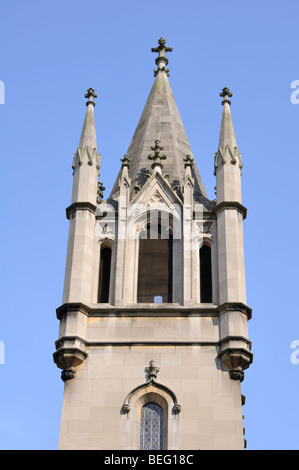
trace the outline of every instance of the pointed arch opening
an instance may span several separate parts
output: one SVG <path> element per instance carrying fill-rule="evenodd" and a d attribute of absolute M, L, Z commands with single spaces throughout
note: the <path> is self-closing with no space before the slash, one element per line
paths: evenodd
<path fill-rule="evenodd" d="M 129 421 L 133 425 L 131 429 L 132 445 L 135 448 L 142 448 L 143 445 L 151 445 L 158 440 L 157 432 L 159 429 L 159 449 L 168 449 L 168 446 L 174 447 L 174 433 L 169 434 L 169 423 L 174 420 L 178 420 L 181 408 L 173 391 L 164 385 L 156 382 L 153 378 L 148 382 L 140 385 L 128 393 L 122 406 L 121 411 L 123 415 L 131 414 Z M 146 405 L 150 404 L 158 405 L 155 407 L 156 413 L 152 415 L 150 411 L 146 410 Z M 141 422 L 148 417 L 150 422 L 152 420 L 159 420 L 159 423 L 148 423 Z M 149 436 L 143 434 L 148 432 L 153 434 Z M 147 430 L 144 428 L 148 424 Z M 149 427 L 153 425 L 152 429 Z"/>
<path fill-rule="evenodd" d="M 158 404 L 154 402 L 151 402 L 144 405 L 141 410 L 140 437 L 140 450 L 163 450 L 163 408 Z"/>
<path fill-rule="evenodd" d="M 207 244 L 203 244 L 201 248 L 199 253 L 200 263 L 200 299 L 201 303 L 212 303 L 212 268 L 211 251 L 211 247 Z"/>
<path fill-rule="evenodd" d="M 145 232 L 139 241 L 138 277 L 137 298 L 137 303 L 167 303 L 172 302 L 173 294 L 173 249 L 172 220 L 172 216 L 167 213 L 168 221 L 167 227 L 164 222 L 164 214 L 159 211 L 155 215 L 152 214 L 148 219 Z"/>
<path fill-rule="evenodd" d="M 101 247 L 100 255 L 99 274 L 98 298 L 98 303 L 109 303 L 110 285 L 111 269 L 112 247 L 106 244 Z"/>

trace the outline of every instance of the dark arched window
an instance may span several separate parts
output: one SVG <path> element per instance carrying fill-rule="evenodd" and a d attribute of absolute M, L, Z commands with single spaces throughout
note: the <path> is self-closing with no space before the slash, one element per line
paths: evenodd
<path fill-rule="evenodd" d="M 162 407 L 155 403 L 148 403 L 142 407 L 141 414 L 140 446 L 140 450 L 161 450 L 163 446 L 163 411 Z"/>
<path fill-rule="evenodd" d="M 146 237 L 140 238 L 139 243 L 138 285 L 137 301 L 145 303 L 154 302 L 157 298 L 159 303 L 172 302 L 173 263 L 173 241 L 172 234 L 167 233 L 162 235 L 162 229 L 160 215 L 158 221 L 154 229 L 148 223 Z"/>
<path fill-rule="evenodd" d="M 109 303 L 109 288 L 110 284 L 111 262 L 111 247 L 105 247 L 101 249 L 100 260 L 99 275 L 99 279 L 98 302 L 100 303 Z"/>
<path fill-rule="evenodd" d="M 200 297 L 201 303 L 212 303 L 212 276 L 211 253 L 211 248 L 207 245 L 203 245 L 200 250 Z"/>

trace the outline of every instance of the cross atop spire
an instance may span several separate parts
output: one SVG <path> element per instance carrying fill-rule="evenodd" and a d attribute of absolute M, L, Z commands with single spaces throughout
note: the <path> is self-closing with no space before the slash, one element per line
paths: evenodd
<path fill-rule="evenodd" d="M 222 100 L 222 106 L 225 102 L 229 102 L 228 103 L 230 106 L 231 102 L 228 98 L 233 96 L 233 95 L 230 91 L 228 87 L 224 87 L 222 90 L 222 93 L 221 91 L 220 96 L 224 98 L 223 102 Z"/>
<path fill-rule="evenodd" d="M 158 69 L 154 71 L 155 77 L 159 71 L 164 71 L 168 74 L 169 70 L 164 69 L 168 63 L 168 59 L 165 55 L 166 52 L 172 52 L 173 48 L 165 46 L 166 42 L 165 38 L 161 37 L 158 41 L 159 46 L 151 49 L 152 52 L 158 52 L 159 56 L 156 58 L 155 62 L 158 68 Z"/>
<path fill-rule="evenodd" d="M 90 105 L 88 104 L 93 104 L 91 105 L 95 106 L 94 98 L 97 98 L 97 94 L 95 92 L 94 94 L 94 89 L 90 87 L 87 91 L 88 92 L 84 95 L 86 99 L 87 97 L 88 99 L 87 103 L 86 101 L 86 106 Z"/>

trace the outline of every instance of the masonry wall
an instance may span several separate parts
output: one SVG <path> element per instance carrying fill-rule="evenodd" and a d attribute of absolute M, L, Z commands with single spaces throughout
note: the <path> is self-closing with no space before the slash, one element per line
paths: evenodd
<path fill-rule="evenodd" d="M 166 448 L 179 450 L 190 449 L 244 449 L 240 381 L 232 381 L 217 358 L 218 318 L 201 316 L 183 317 L 107 317 L 88 318 L 87 337 L 88 345 L 87 349 L 88 357 L 82 365 L 76 368 L 75 378 L 65 383 L 59 449 L 139 449 L 140 425 L 140 413 L 141 405 L 148 397 L 164 404 L 167 409 L 167 437 Z M 153 359 L 160 369 L 155 381 L 172 391 L 182 409 L 177 415 L 172 412 L 173 401 L 169 394 L 153 386 L 142 389 L 130 399 L 130 412 L 122 413 L 122 406 L 129 392 L 148 381 L 145 369 Z"/>

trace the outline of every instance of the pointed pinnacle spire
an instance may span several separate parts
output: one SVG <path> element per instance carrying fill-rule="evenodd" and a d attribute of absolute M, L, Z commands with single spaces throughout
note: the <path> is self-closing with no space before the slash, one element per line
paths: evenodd
<path fill-rule="evenodd" d="M 227 145 L 231 145 L 234 149 L 237 146 L 235 136 L 233 125 L 230 108 L 231 102 L 228 98 L 232 97 L 232 94 L 228 88 L 224 87 L 220 95 L 223 99 L 222 103 L 223 109 L 221 125 L 219 141 L 219 147 L 225 148 Z"/>
<path fill-rule="evenodd" d="M 86 104 L 87 108 L 85 117 L 82 129 L 80 141 L 78 147 L 82 149 L 85 147 L 95 148 L 97 147 L 96 138 L 96 134 L 94 116 L 94 108 L 95 104 L 94 99 L 98 96 L 94 93 L 94 89 L 90 87 L 84 96 L 89 99 Z"/>
<path fill-rule="evenodd" d="M 157 68 L 158 69 L 154 70 L 154 74 L 155 76 L 161 71 L 166 72 L 168 76 L 170 71 L 166 69 L 166 65 L 168 64 L 168 59 L 165 55 L 166 52 L 172 52 L 173 48 L 165 46 L 166 42 L 165 38 L 161 37 L 158 41 L 159 46 L 155 48 L 151 48 L 152 53 L 153 52 L 158 52 L 159 54 L 155 61 Z"/>

